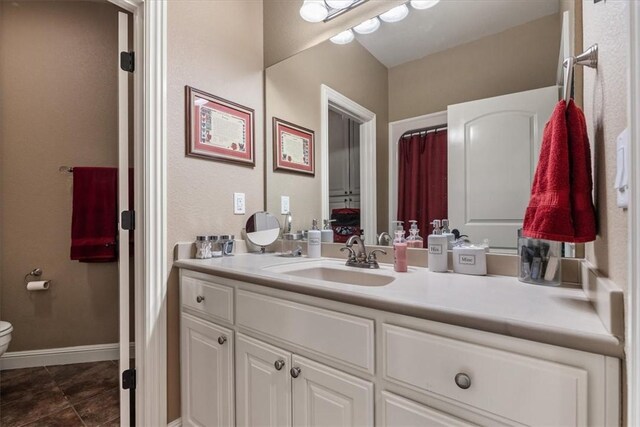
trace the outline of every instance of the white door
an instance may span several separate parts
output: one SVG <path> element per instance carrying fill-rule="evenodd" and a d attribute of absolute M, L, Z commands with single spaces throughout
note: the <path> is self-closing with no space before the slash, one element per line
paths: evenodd
<path fill-rule="evenodd" d="M 185 313 L 181 313 L 181 386 L 182 426 L 214 426 L 221 427 L 234 425 L 234 382 L 233 359 L 233 332 L 228 329 L 197 318 Z"/>
<path fill-rule="evenodd" d="M 487 237 L 493 249 L 516 249 L 517 231 L 522 225 L 540 149 L 543 130 L 558 100 L 559 88 L 554 86 L 550 87 L 448 106 L 448 209 L 451 226 L 468 235 L 473 242 L 481 242 Z"/>
<path fill-rule="evenodd" d="M 293 385 L 293 422 L 294 426 L 335 427 L 360 426 L 374 426 L 374 407 L 373 384 L 369 382 L 294 354 L 290 371 Z"/>
<path fill-rule="evenodd" d="M 122 373 L 135 367 L 130 365 L 130 303 L 129 298 L 132 285 L 130 271 L 130 261 L 129 240 L 131 231 L 123 229 L 120 222 L 118 235 L 119 289 L 119 351 L 120 389 L 120 422 L 122 426 L 132 426 L 131 413 L 131 402 L 136 402 L 133 398 L 134 389 L 124 389 Z M 120 51 L 129 52 L 128 41 L 129 37 L 128 18 L 126 13 L 118 12 L 118 49 L 116 62 L 118 67 L 118 150 L 119 154 L 118 173 L 118 212 L 133 210 L 134 206 L 129 206 L 129 73 L 120 69 Z"/>
<path fill-rule="evenodd" d="M 238 333 L 236 343 L 236 407 L 237 425 L 243 427 L 256 427 L 260 426 L 281 427 L 291 426 L 291 377 L 289 373 L 291 366 L 291 354 L 285 351 Z"/>

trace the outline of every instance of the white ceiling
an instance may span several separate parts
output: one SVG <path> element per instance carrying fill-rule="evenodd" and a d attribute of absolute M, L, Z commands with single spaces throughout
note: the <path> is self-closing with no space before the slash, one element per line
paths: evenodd
<path fill-rule="evenodd" d="M 355 35 L 358 41 L 382 63 L 389 68 L 493 34 L 559 12 L 559 0 L 442 0 L 436 6 L 425 10 L 418 10 L 411 8 L 408 17 L 397 23 L 382 23 L 380 30 L 368 35 Z"/>

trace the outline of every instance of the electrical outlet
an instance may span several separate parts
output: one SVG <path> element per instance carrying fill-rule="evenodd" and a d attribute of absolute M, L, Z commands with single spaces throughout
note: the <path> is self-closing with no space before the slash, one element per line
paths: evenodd
<path fill-rule="evenodd" d="M 281 214 L 286 214 L 290 212 L 290 200 L 289 196 L 281 196 Z"/>
<path fill-rule="evenodd" d="M 242 215 L 245 214 L 246 207 L 245 202 L 245 193 L 234 193 L 234 214 L 238 215 Z"/>

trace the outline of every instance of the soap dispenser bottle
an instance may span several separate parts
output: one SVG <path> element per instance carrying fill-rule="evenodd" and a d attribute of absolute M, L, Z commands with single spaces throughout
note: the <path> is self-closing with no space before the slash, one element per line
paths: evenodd
<path fill-rule="evenodd" d="M 431 223 L 433 226 L 433 233 L 428 236 L 428 267 L 431 272 L 448 272 L 448 240 L 446 236 L 442 235 L 441 224 L 440 220 L 435 220 Z"/>
<path fill-rule="evenodd" d="M 454 234 L 451 231 L 449 227 L 449 220 L 447 219 L 442 219 L 442 235 L 446 237 L 448 242 L 448 248 L 450 251 L 453 247 L 456 239 Z"/>
<path fill-rule="evenodd" d="M 424 248 L 424 242 L 422 238 L 418 234 L 420 230 L 417 227 L 417 220 L 410 220 L 411 226 L 409 231 L 411 235 L 407 239 L 407 246 L 410 248 Z"/>
<path fill-rule="evenodd" d="M 405 233 L 402 221 L 393 221 L 396 225 L 395 233 L 395 237 L 393 242 L 394 258 L 394 270 L 397 272 L 407 272 L 408 268 L 407 255 L 407 242 L 404 237 Z"/>
<path fill-rule="evenodd" d="M 316 219 L 313 219 L 312 224 L 312 229 L 308 231 L 307 252 L 308 258 L 321 258 L 321 232 L 318 228 Z"/>
<path fill-rule="evenodd" d="M 323 220 L 324 224 L 323 230 L 321 230 L 321 240 L 324 244 L 324 242 L 329 243 L 333 243 L 334 241 L 334 234 L 333 230 L 331 226 L 331 223 L 337 221 L 335 220 L 329 220 L 325 219 L 324 222 Z"/>

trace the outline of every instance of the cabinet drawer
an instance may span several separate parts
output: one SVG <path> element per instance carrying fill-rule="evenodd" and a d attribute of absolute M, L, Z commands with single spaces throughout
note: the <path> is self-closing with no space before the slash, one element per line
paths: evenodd
<path fill-rule="evenodd" d="M 342 313 L 241 290 L 237 291 L 237 324 L 243 327 L 317 353 L 329 359 L 339 361 L 370 373 L 374 372 L 374 321 Z"/>
<path fill-rule="evenodd" d="M 181 278 L 181 300 L 182 306 L 215 320 L 233 323 L 233 288 L 210 281 L 188 276 L 183 274 Z"/>
<path fill-rule="evenodd" d="M 385 379 L 416 390 L 436 395 L 515 422 L 530 425 L 547 425 L 577 426 L 587 425 L 587 372 L 583 369 L 455 340 L 391 325 L 383 324 L 383 375 Z M 455 380 L 458 373 L 470 378 L 470 387 L 462 388 L 464 377 Z"/>
<path fill-rule="evenodd" d="M 458 418 L 429 407 L 420 404 L 386 391 L 382 391 L 381 396 L 382 400 L 381 417 L 382 415 L 381 427 L 411 427 L 418 426 L 441 427 L 472 427 L 473 425 Z"/>

